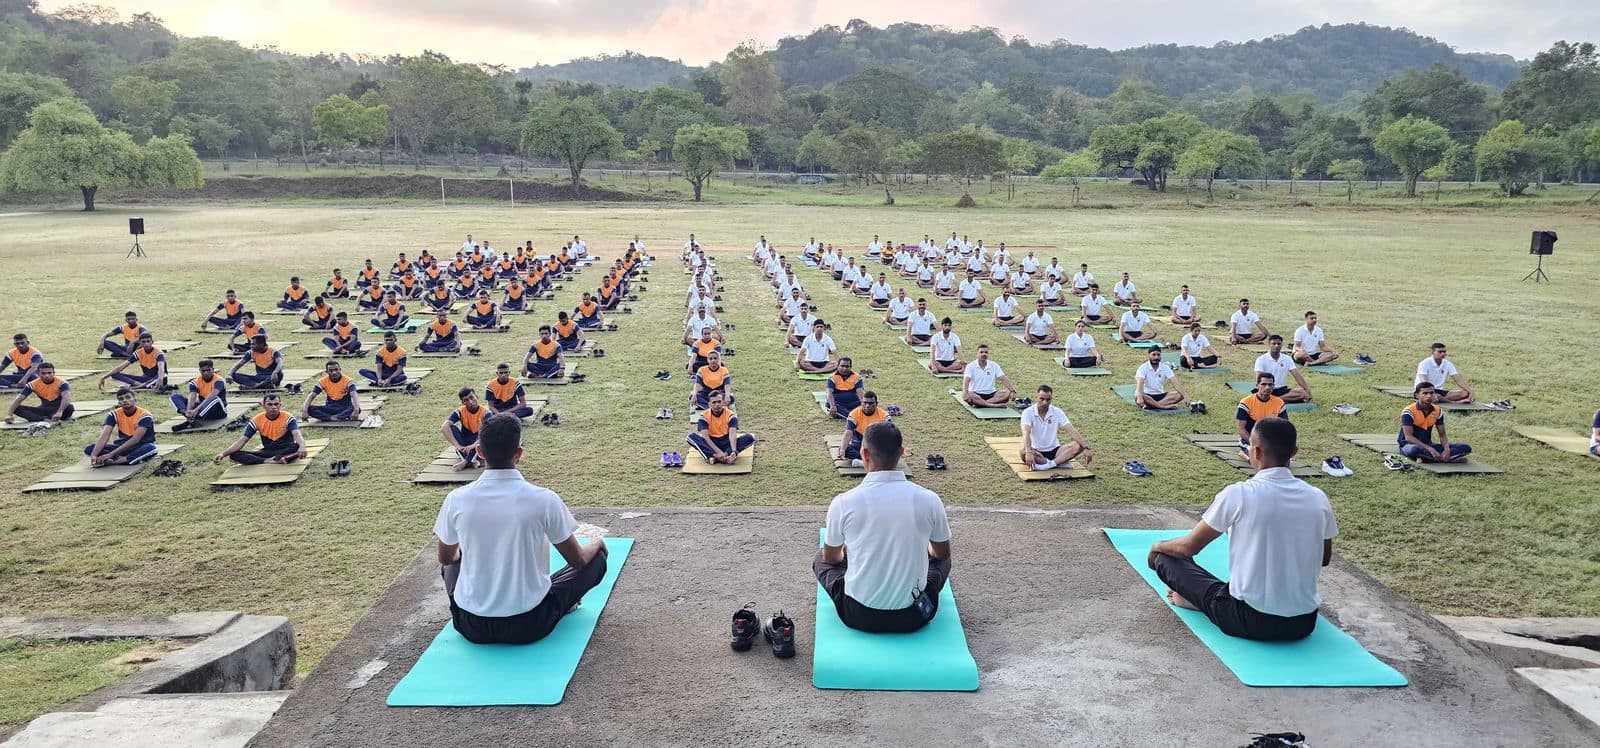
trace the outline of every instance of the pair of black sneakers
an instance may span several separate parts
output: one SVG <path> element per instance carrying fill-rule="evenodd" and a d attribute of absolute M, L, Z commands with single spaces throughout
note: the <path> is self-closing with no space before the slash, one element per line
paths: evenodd
<path fill-rule="evenodd" d="M 794 657 L 795 653 L 793 621 L 781 612 L 762 623 L 753 611 L 755 603 L 750 603 L 736 612 L 732 620 L 732 638 L 729 644 L 733 650 L 741 652 L 750 650 L 758 635 L 764 637 L 772 649 L 774 656 L 780 659 L 788 659 Z"/>

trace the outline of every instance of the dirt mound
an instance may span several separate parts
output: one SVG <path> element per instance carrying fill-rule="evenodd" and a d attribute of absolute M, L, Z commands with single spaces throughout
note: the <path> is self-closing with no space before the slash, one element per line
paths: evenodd
<path fill-rule="evenodd" d="M 969 208 L 976 207 L 975 201 L 967 194 L 963 194 L 961 198 L 956 202 L 955 207 L 958 208 Z"/>
<path fill-rule="evenodd" d="M 397 174 L 393 175 L 315 177 L 233 176 L 211 179 L 199 190 L 150 189 L 102 190 L 102 200 L 128 202 L 288 198 L 334 199 L 438 199 L 440 195 L 439 177 L 422 174 Z M 514 180 L 515 197 L 518 202 L 589 201 L 643 201 L 660 199 L 632 193 L 586 187 L 576 194 L 567 186 L 534 181 Z M 510 191 L 504 181 L 455 181 L 448 184 L 447 193 L 450 199 L 480 198 L 506 200 Z"/>

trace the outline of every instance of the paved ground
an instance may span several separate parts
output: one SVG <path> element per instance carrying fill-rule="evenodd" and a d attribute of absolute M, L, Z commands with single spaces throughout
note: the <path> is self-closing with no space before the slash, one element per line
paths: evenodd
<path fill-rule="evenodd" d="M 1251 732 L 1298 730 L 1318 747 L 1353 745 L 1595 745 L 1600 735 L 1515 674 L 1340 560 L 1322 576 L 1327 611 L 1371 650 L 1406 674 L 1413 685 L 1402 689 L 1256 689 L 1241 685 L 1156 598 L 1097 531 L 1101 526 L 1182 527 L 1193 521 L 1162 508 L 1081 507 L 1056 510 L 952 510 L 956 565 L 953 579 L 982 684 L 977 694 L 822 692 L 809 685 L 814 591 L 808 566 L 822 509 L 579 512 L 579 520 L 639 539 L 563 704 L 550 708 L 389 709 L 384 697 L 448 618 L 430 545 L 288 700 L 251 746 L 532 745 L 810 745 L 827 743 L 897 745 L 1242 745 Z M 762 648 L 738 655 L 725 645 L 730 613 L 753 598 L 764 612 L 782 608 L 795 617 L 801 633 L 797 658 L 780 662 Z"/>

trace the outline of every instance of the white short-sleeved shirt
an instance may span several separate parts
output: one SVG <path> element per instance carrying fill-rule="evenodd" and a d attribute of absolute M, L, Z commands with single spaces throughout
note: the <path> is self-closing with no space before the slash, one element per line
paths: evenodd
<path fill-rule="evenodd" d="M 867 246 L 867 250 L 869 253 L 876 254 L 881 252 L 883 248 L 883 244 L 879 241 L 871 241 Z"/>
<path fill-rule="evenodd" d="M 931 282 L 933 277 L 933 272 L 930 266 L 923 264 L 925 265 L 920 265 L 917 271 L 917 276 L 919 283 L 927 284 Z"/>
<path fill-rule="evenodd" d="M 1065 337 L 1066 352 L 1069 357 L 1089 357 L 1096 346 L 1095 340 L 1091 334 L 1074 332 Z"/>
<path fill-rule="evenodd" d="M 1060 283 L 1053 279 L 1051 279 L 1042 284 L 1040 288 L 1040 295 L 1042 299 L 1048 302 L 1060 301 L 1064 290 Z"/>
<path fill-rule="evenodd" d="M 935 287 L 939 290 L 947 291 L 953 288 L 955 281 L 954 275 L 948 271 L 943 271 L 934 278 Z"/>
<path fill-rule="evenodd" d="M 1046 267 L 1045 272 L 1047 276 L 1058 281 L 1066 277 L 1065 268 L 1057 264 L 1053 264 Z"/>
<path fill-rule="evenodd" d="M 844 269 L 849 266 L 848 259 L 841 256 L 835 260 L 832 270 L 842 273 Z"/>
<path fill-rule="evenodd" d="M 1294 344 L 1309 354 L 1314 354 L 1320 351 L 1324 338 L 1324 333 L 1321 325 L 1309 330 L 1302 324 L 1294 333 Z"/>
<path fill-rule="evenodd" d="M 1192 295 L 1186 298 L 1181 294 L 1173 298 L 1171 305 L 1174 315 L 1181 317 L 1191 317 L 1197 305 L 1197 300 Z"/>
<path fill-rule="evenodd" d="M 789 334 L 798 337 L 810 336 L 813 332 L 813 326 L 818 318 L 808 315 L 802 316 L 797 314 L 792 317 L 789 324 Z"/>
<path fill-rule="evenodd" d="M 967 261 L 966 267 L 975 273 L 982 273 L 985 269 L 985 263 L 981 258 L 974 256 Z"/>
<path fill-rule="evenodd" d="M 1290 617 L 1312 613 L 1321 605 L 1316 586 L 1323 559 L 1323 542 L 1338 535 L 1338 527 L 1326 493 L 1293 476 L 1286 467 L 1264 469 L 1249 479 L 1223 488 L 1203 515 L 1203 521 L 1213 529 L 1228 535 L 1229 555 L 1229 594 L 1258 611 L 1271 615 Z"/>
<path fill-rule="evenodd" d="M 993 259 L 997 262 L 1009 265 L 1012 257 L 1011 252 L 1007 249 L 999 249 L 995 251 Z"/>
<path fill-rule="evenodd" d="M 1436 363 L 1431 355 L 1419 363 L 1414 381 L 1415 384 L 1426 380 L 1436 388 L 1442 388 L 1447 384 L 1450 378 L 1458 374 L 1458 370 L 1448 358 Z"/>
<path fill-rule="evenodd" d="M 1141 310 L 1136 315 L 1133 311 L 1124 312 L 1120 318 L 1123 329 L 1129 332 L 1140 332 L 1150 321 L 1149 316 Z"/>
<path fill-rule="evenodd" d="M 975 360 L 968 363 L 963 372 L 964 379 L 970 380 L 970 390 L 977 393 L 991 393 L 995 391 L 997 381 L 1004 373 L 1000 366 L 991 359 L 986 366 L 980 366 L 978 362 Z"/>
<path fill-rule="evenodd" d="M 898 611 L 915 603 L 914 595 L 928 584 L 928 544 L 950 541 L 950 523 L 938 494 L 908 480 L 900 470 L 875 470 L 849 491 L 836 495 L 827 507 L 827 527 L 823 542 L 834 548 L 845 547 L 850 555 L 850 565 L 845 570 L 845 595 L 867 607 L 881 611 Z"/>
<path fill-rule="evenodd" d="M 1163 361 L 1154 367 L 1147 361 L 1140 365 L 1135 375 L 1136 383 L 1141 377 L 1143 381 L 1143 393 L 1159 396 L 1166 393 L 1165 382 L 1175 376 L 1174 372 L 1170 364 Z"/>
<path fill-rule="evenodd" d="M 998 262 L 991 264 L 990 277 L 996 281 L 1006 281 L 1010 276 L 1009 270 L 1007 266 Z"/>
<path fill-rule="evenodd" d="M 1039 262 L 1034 256 L 1025 256 L 1020 262 L 1020 266 L 1023 272 L 1031 274 L 1036 272 L 1039 268 Z"/>
<path fill-rule="evenodd" d="M 1192 357 L 1196 357 L 1202 355 L 1211 344 L 1208 338 L 1202 334 L 1192 334 L 1183 336 L 1180 343 L 1183 347 L 1183 352 Z"/>
<path fill-rule="evenodd" d="M 1268 352 L 1257 357 L 1253 368 L 1254 372 L 1263 372 L 1272 374 L 1274 378 L 1274 387 L 1284 387 L 1289 377 L 1289 372 L 1298 368 L 1290 355 L 1282 354 L 1275 359 Z"/>
<path fill-rule="evenodd" d="M 930 341 L 932 359 L 942 361 L 952 361 L 956 359 L 957 351 L 961 345 L 961 341 L 958 335 L 952 332 L 947 335 L 941 331 L 933 336 Z"/>
<path fill-rule="evenodd" d="M 898 296 L 889 300 L 889 305 L 888 309 L 891 316 L 896 319 L 902 319 L 910 316 L 915 307 L 915 302 L 908 297 L 902 298 Z"/>
<path fill-rule="evenodd" d="M 841 280 L 847 283 L 853 284 L 860 278 L 860 270 L 856 267 L 852 265 L 847 265 Z"/>
<path fill-rule="evenodd" d="M 854 285 L 857 290 L 866 290 L 870 288 L 873 282 L 871 274 L 863 271 L 856 280 Z"/>
<path fill-rule="evenodd" d="M 1031 282 L 1030 276 L 1019 270 L 1011 272 L 1010 279 L 1010 283 L 1013 289 L 1020 291 L 1028 287 Z"/>
<path fill-rule="evenodd" d="M 688 330 L 692 338 L 700 338 L 703 330 L 707 328 L 715 329 L 718 325 L 718 321 L 712 316 L 701 317 L 699 315 L 691 316 L 687 324 Z"/>
<path fill-rule="evenodd" d="M 557 493 L 531 484 L 515 469 L 486 470 L 478 480 L 450 492 L 441 507 L 433 531 L 444 544 L 461 546 L 460 574 L 452 596 L 457 606 L 473 614 L 488 617 L 503 617 L 524 613 L 538 606 L 549 590 L 549 546 L 573 536 L 579 525 Z"/>
<path fill-rule="evenodd" d="M 820 340 L 814 334 L 808 335 L 801 341 L 802 354 L 807 362 L 824 362 L 830 360 L 831 355 L 836 349 L 835 342 L 825 332 Z"/>
<path fill-rule="evenodd" d="M 1025 323 L 1025 329 L 1028 334 L 1036 336 L 1043 336 L 1048 334 L 1050 327 L 1054 325 L 1053 318 L 1047 313 L 1043 313 L 1036 311 L 1027 316 Z"/>
<path fill-rule="evenodd" d="M 1130 281 L 1128 282 L 1120 281 L 1114 285 L 1114 294 L 1119 298 L 1129 298 L 1135 294 L 1136 288 L 1134 284 Z"/>
<path fill-rule="evenodd" d="M 936 323 L 935 315 L 926 310 L 919 312 L 912 312 L 908 318 L 908 333 L 914 335 L 931 335 L 933 328 Z"/>
<path fill-rule="evenodd" d="M 870 288 L 870 294 L 872 299 L 878 301 L 885 301 L 889 299 L 892 294 L 892 288 L 885 282 L 876 282 Z"/>
<path fill-rule="evenodd" d="M 1058 448 L 1060 444 L 1058 432 L 1062 427 L 1071 424 L 1065 413 L 1058 406 L 1051 405 L 1045 415 L 1040 416 L 1037 406 L 1031 406 L 1023 410 L 1021 417 L 1021 426 L 1029 431 L 1032 447 L 1037 450 L 1048 450 Z"/>
<path fill-rule="evenodd" d="M 963 279 L 959 287 L 959 295 L 961 299 L 968 300 L 972 300 L 977 298 L 981 294 L 982 288 L 981 284 L 975 279 Z"/>
<path fill-rule="evenodd" d="M 1102 310 L 1106 303 L 1106 298 L 1098 296 L 1085 296 L 1080 301 L 1080 308 L 1085 315 L 1092 316 L 1100 316 Z"/>
<path fill-rule="evenodd" d="M 798 316 L 802 308 L 807 308 L 808 306 L 804 299 L 797 299 L 791 296 L 784 301 L 783 308 L 784 314 L 792 318 Z"/>
<path fill-rule="evenodd" d="M 1014 316 L 1019 304 L 1015 297 L 1007 297 L 1003 295 L 996 298 L 993 304 L 993 309 L 996 317 L 1003 318 L 1008 318 Z"/>
<path fill-rule="evenodd" d="M 1230 322 L 1233 332 L 1243 335 L 1247 335 L 1251 333 L 1256 325 L 1260 320 L 1259 315 L 1252 310 L 1247 313 L 1242 310 L 1237 310 L 1230 316 Z"/>
<path fill-rule="evenodd" d="M 1074 274 L 1072 280 L 1073 286 L 1078 289 L 1083 290 L 1088 288 L 1094 280 L 1094 276 L 1090 272 L 1079 271 Z"/>

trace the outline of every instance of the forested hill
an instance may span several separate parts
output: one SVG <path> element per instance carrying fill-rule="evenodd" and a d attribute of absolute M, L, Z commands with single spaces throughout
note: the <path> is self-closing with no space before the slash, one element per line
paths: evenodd
<path fill-rule="evenodd" d="M 786 86 L 808 85 L 819 89 L 869 68 L 891 68 L 911 75 L 929 87 L 959 93 L 987 81 L 999 85 L 1027 77 L 1046 87 L 1066 86 L 1093 97 L 1108 96 L 1123 79 L 1147 80 L 1168 95 L 1191 100 L 1223 99 L 1239 93 L 1304 93 L 1330 105 L 1350 96 L 1366 94 L 1404 70 L 1441 63 L 1461 71 L 1469 80 L 1501 89 L 1516 76 L 1523 64 L 1508 55 L 1457 53 L 1442 42 L 1404 30 L 1361 24 L 1311 26 L 1291 34 L 1236 44 L 1224 42 L 1211 47 L 1158 45 L 1115 51 L 1066 43 L 1034 44 L 1020 38 L 1006 39 L 993 29 L 955 30 L 906 22 L 879 28 L 858 20 L 843 26 L 824 26 L 806 35 L 783 38 L 767 55 Z M 666 84 L 702 71 L 675 61 L 629 53 L 524 69 L 518 75 L 539 82 L 558 79 L 639 87 Z"/>

